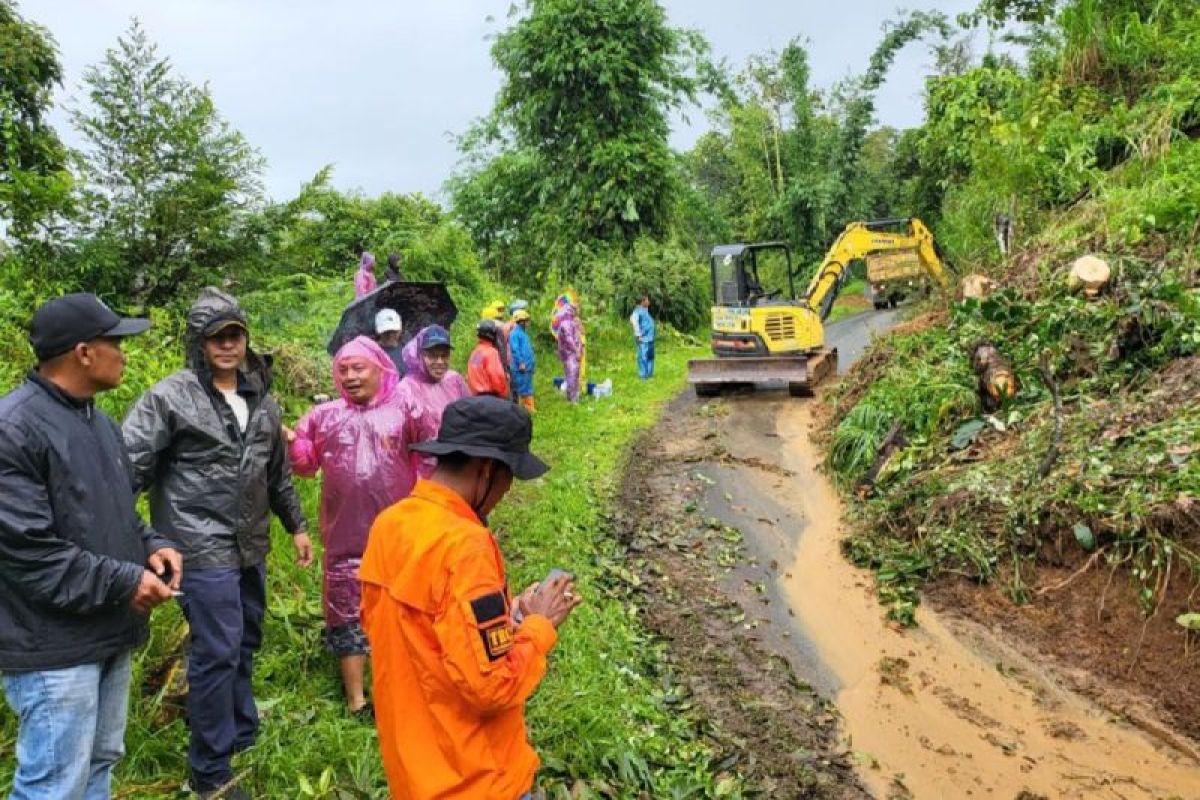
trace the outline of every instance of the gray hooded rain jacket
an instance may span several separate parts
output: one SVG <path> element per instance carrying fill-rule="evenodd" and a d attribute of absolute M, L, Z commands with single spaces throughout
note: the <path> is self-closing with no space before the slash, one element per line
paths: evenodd
<path fill-rule="evenodd" d="M 306 525 L 293 484 L 281 428 L 282 410 L 270 393 L 270 361 L 249 350 L 240 375 L 238 391 L 247 401 L 251 413 L 245 432 L 241 433 L 232 409 L 213 385 L 201 350 L 203 329 L 215 319 L 234 318 L 245 324 L 245 317 L 234 298 L 210 286 L 203 291 L 188 313 L 186 342 L 188 367 L 159 382 L 139 399 L 124 420 L 123 434 L 134 469 L 136 489 L 148 493 L 153 527 L 176 542 L 184 557 L 185 569 L 255 566 L 263 562 L 269 547 L 270 511 L 276 514 L 290 534 L 305 530 Z"/>

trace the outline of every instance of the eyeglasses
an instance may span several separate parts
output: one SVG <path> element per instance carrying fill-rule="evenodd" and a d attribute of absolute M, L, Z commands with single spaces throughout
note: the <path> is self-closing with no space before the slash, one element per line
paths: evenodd
<path fill-rule="evenodd" d="M 442 361 L 449 362 L 451 355 L 449 352 L 442 353 L 433 351 L 424 351 L 423 354 L 426 359 L 430 361 Z"/>

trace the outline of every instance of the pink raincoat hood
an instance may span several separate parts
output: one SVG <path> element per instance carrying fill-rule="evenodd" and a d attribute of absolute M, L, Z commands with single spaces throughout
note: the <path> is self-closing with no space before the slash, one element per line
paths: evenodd
<path fill-rule="evenodd" d="M 398 397 L 398 377 L 393 363 L 376 343 L 362 335 L 342 346 L 334 360 L 334 378 L 343 397 L 317 406 L 304 415 L 295 428 L 295 439 L 289 446 L 289 455 L 294 472 L 302 477 L 322 473 L 320 520 L 327 568 L 345 559 L 362 557 L 371 525 L 378 514 L 410 493 L 415 482 L 417 459 L 407 448 L 417 440 L 413 417 Z M 348 357 L 363 357 L 377 364 L 382 371 L 380 391 L 370 403 L 361 405 L 350 400 L 341 388 L 336 369 L 338 363 Z M 341 624 L 336 620 L 326 620 L 331 624 Z"/>
<path fill-rule="evenodd" d="M 344 389 L 339 378 L 339 366 L 342 361 L 352 358 L 362 358 L 378 367 L 381 372 L 380 386 L 377 395 L 363 407 L 370 408 L 384 403 L 392 398 L 400 379 L 398 372 L 390 358 L 377 343 L 368 337 L 360 335 L 342 346 L 333 359 L 332 373 L 333 380 L 343 400 L 350 405 L 356 405 Z"/>

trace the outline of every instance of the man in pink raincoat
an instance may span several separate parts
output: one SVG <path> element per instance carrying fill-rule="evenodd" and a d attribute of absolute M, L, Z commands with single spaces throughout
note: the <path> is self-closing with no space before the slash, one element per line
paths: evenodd
<path fill-rule="evenodd" d="M 342 398 L 316 406 L 305 415 L 289 435 L 289 453 L 293 471 L 302 477 L 322 473 L 320 524 L 325 545 L 323 587 L 326 647 L 339 657 L 347 705 L 351 713 L 369 715 L 372 710 L 364 695 L 364 669 L 369 647 L 359 619 L 361 588 L 358 572 L 371 524 L 379 513 L 410 494 L 416 480 L 407 446 L 413 442 L 412 417 L 397 397 L 399 378 L 391 359 L 374 341 L 362 335 L 343 345 L 333 360 L 333 378 Z"/>
<path fill-rule="evenodd" d="M 441 423 L 443 410 L 452 402 L 471 394 L 464 377 L 449 367 L 452 346 L 448 330 L 438 325 L 431 325 L 423 329 L 405 345 L 402 355 L 406 372 L 397 392 L 398 401 L 410 416 L 413 432 L 412 444 L 436 439 Z M 412 452 L 413 466 L 420 478 L 430 478 L 436 465 L 436 458 Z"/>
<path fill-rule="evenodd" d="M 563 365 L 567 398 L 572 403 L 577 402 L 580 394 L 580 369 L 583 356 L 583 345 L 582 328 L 577 316 L 576 307 L 568 302 L 555 316 L 555 329 L 558 355 Z"/>
<path fill-rule="evenodd" d="M 373 291 L 377 288 L 377 280 L 374 273 L 375 263 L 375 258 L 372 253 L 364 251 L 361 256 L 359 268 L 354 277 L 355 299 L 360 298 Z"/>

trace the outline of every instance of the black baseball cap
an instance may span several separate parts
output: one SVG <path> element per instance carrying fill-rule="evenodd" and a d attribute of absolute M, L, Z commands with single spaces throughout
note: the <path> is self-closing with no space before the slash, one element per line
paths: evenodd
<path fill-rule="evenodd" d="M 148 319 L 120 317 L 92 293 L 72 293 L 49 300 L 36 310 L 31 320 L 29 341 L 39 361 L 45 361 L 68 352 L 78 344 L 100 337 L 124 337 L 144 333 L 152 325 Z"/>
<path fill-rule="evenodd" d="M 531 480 L 548 472 L 549 467 L 529 450 L 532 434 L 532 419 L 523 407 L 498 397 L 483 395 L 463 398 L 447 406 L 444 412 L 437 439 L 412 445 L 409 449 L 434 455 L 443 455 L 457 452 L 468 456 L 498 460 L 507 465 L 518 480 Z"/>

